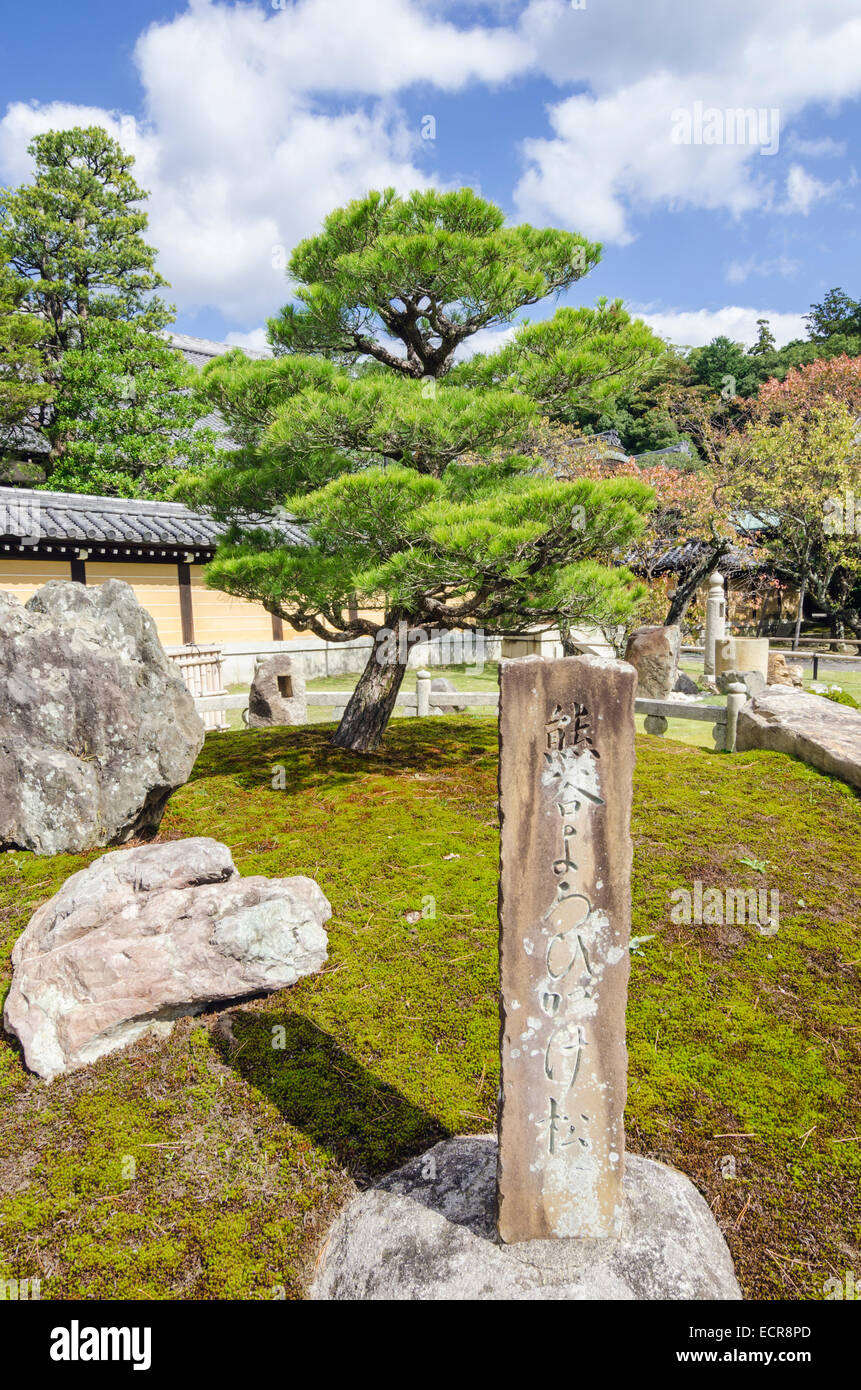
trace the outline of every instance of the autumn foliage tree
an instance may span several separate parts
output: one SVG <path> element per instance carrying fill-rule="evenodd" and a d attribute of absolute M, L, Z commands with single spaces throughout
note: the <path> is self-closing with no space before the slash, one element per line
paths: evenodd
<path fill-rule="evenodd" d="M 680 622 L 701 583 L 732 544 L 733 532 L 725 509 L 719 506 L 716 479 L 707 465 L 695 469 L 674 467 L 665 462 L 610 459 L 586 437 L 573 440 L 569 429 L 544 420 L 530 430 L 529 443 L 539 456 L 542 466 L 558 478 L 635 479 L 649 487 L 655 501 L 647 516 L 645 526 L 631 542 L 623 558 L 646 583 L 654 599 L 657 592 L 659 565 L 668 550 L 689 542 L 699 542 L 690 565 L 678 572 L 673 595 L 664 616 L 655 619 L 669 624 Z"/>
<path fill-rule="evenodd" d="M 727 448 L 725 497 L 732 506 L 738 529 L 755 542 L 770 573 L 797 584 L 800 593 L 799 626 L 805 596 L 809 593 L 838 633 L 846 627 L 861 636 L 861 596 L 858 591 L 861 568 L 861 515 L 855 519 L 855 499 L 861 499 L 861 447 L 855 413 L 844 401 L 826 395 L 821 404 L 812 404 L 803 392 L 794 411 L 789 409 L 775 422 L 755 418 Z"/>
<path fill-rule="evenodd" d="M 751 407 L 752 419 L 766 423 L 776 423 L 791 417 L 808 416 L 816 409 L 820 409 L 832 400 L 841 403 L 856 417 L 861 416 L 861 357 L 853 357 L 843 354 L 838 356 L 791 369 L 781 381 L 773 379 L 763 383 Z"/>

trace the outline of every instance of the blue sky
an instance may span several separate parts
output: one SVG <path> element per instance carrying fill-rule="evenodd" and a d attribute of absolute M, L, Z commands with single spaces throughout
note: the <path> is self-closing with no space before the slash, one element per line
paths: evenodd
<path fill-rule="evenodd" d="M 263 322 L 288 296 L 279 262 L 299 238 L 313 232 L 328 209 L 375 186 L 471 185 L 500 204 L 511 219 L 570 227 L 604 243 L 604 262 L 568 296 L 573 303 L 616 294 L 679 344 L 704 342 L 719 331 L 750 340 L 757 316 L 770 316 L 780 342 L 799 334 L 807 307 L 834 284 L 860 295 L 857 167 L 861 118 L 861 8 L 856 0 L 728 0 L 702 8 L 682 0 L 497 0 L 475 5 L 434 0 L 287 0 L 263 4 L 75 1 L 44 0 L 35 13 L 18 7 L 7 14 L 0 64 L 0 178 L 13 183 L 28 177 L 27 143 L 38 130 L 95 122 L 105 125 L 137 155 L 139 180 L 150 190 L 150 230 L 184 332 L 258 344 Z M 734 126 L 739 110 L 756 113 L 758 125 Z M 40 29 L 39 62 L 32 62 L 34 16 Z M 435 121 L 435 139 L 421 138 L 426 116 Z"/>

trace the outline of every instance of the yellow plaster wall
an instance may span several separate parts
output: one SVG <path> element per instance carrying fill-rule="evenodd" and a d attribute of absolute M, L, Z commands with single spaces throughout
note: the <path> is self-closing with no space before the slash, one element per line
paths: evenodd
<path fill-rule="evenodd" d="M 12 593 L 21 603 L 25 603 L 36 590 L 51 579 L 71 580 L 71 568 L 69 560 L 51 561 L 47 560 L 31 561 L 16 556 L 11 558 L 0 558 L 0 590 Z"/>
<path fill-rule="evenodd" d="M 87 586 L 96 586 L 110 579 L 121 579 L 132 587 L 138 602 L 153 616 L 162 645 L 182 645 L 182 637 L 177 566 L 171 563 L 157 564 L 140 564 L 121 562 L 96 562 L 88 560 L 86 564 Z"/>
<path fill-rule="evenodd" d="M 261 606 L 206 587 L 203 576 L 204 566 L 192 565 L 190 569 L 194 620 L 195 642 L 202 643 L 272 642 L 273 638 L 271 615 Z M 295 635 L 294 630 L 285 624 L 284 631 L 286 641 Z"/>
<path fill-rule="evenodd" d="M 203 566 L 193 564 L 190 568 L 195 642 L 200 643 L 270 643 L 273 639 L 272 618 L 263 607 L 206 587 Z M 171 563 L 155 564 L 86 560 L 87 585 L 98 585 L 111 578 L 121 579 L 130 584 L 139 602 L 155 620 L 160 639 L 165 646 L 182 646 L 182 634 L 177 564 Z M 49 579 L 71 580 L 70 561 L 28 560 L 17 556 L 0 560 L 0 590 L 7 590 L 24 602 Z M 284 622 L 284 641 L 307 640 L 309 634 L 300 633 Z M 363 616 L 379 621 L 382 614 L 369 610 L 361 610 Z"/>

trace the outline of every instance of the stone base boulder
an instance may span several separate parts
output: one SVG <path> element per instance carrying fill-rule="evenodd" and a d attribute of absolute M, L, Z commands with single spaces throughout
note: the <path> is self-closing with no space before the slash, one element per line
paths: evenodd
<path fill-rule="evenodd" d="M 744 672 L 726 671 L 717 676 L 716 685 L 719 692 L 727 695 L 731 685 L 737 683 L 743 685 L 749 699 L 762 694 L 766 688 L 766 680 L 759 671 L 753 670 Z"/>
<path fill-rule="evenodd" d="M 664 699 L 673 691 L 677 680 L 681 635 L 679 626 L 643 626 L 632 633 L 627 643 L 624 660 L 634 666 L 638 673 L 637 697 L 650 699 Z"/>
<path fill-rule="evenodd" d="M 656 1162 L 627 1154 L 624 1189 L 626 1208 L 620 1237 L 598 1240 L 543 1240 L 503 1245 L 496 1234 L 496 1139 L 484 1136 L 457 1138 L 440 1143 L 352 1201 L 334 1224 L 309 1296 L 316 1300 L 513 1300 L 536 1301 L 741 1299 L 728 1248 L 706 1202 L 683 1174 Z"/>
<path fill-rule="evenodd" d="M 307 720 L 306 682 L 302 662 L 286 654 L 278 654 L 273 657 L 258 661 L 250 690 L 247 723 L 249 727 L 258 728 L 282 725 L 291 726 L 305 724 Z"/>
<path fill-rule="evenodd" d="M 197 1013 L 213 1002 L 279 990 L 320 969 L 328 952 L 324 925 L 332 911 L 318 885 L 309 878 L 240 877 L 226 845 L 201 837 L 117 851 L 103 856 L 68 879 L 59 892 L 36 912 L 12 952 L 13 981 L 4 1009 L 4 1027 L 21 1041 L 27 1067 L 46 1078 L 93 1061 L 132 1042 L 148 1031 L 162 1032 L 176 1018 Z"/>
<path fill-rule="evenodd" d="M 767 681 L 768 685 L 792 686 L 798 688 L 803 688 L 804 669 L 802 665 L 795 663 L 788 663 L 784 655 L 778 652 L 770 652 L 768 658 L 768 674 Z"/>
<path fill-rule="evenodd" d="M 0 848 L 21 848 L 45 855 L 80 851 L 119 843 L 157 828 L 170 794 L 187 780 L 204 740 L 204 727 L 177 667 L 163 651 L 151 616 L 138 604 L 130 586 L 116 579 L 95 587 L 53 580 L 36 592 L 24 606 L 9 593 L 0 593 Z"/>
<path fill-rule="evenodd" d="M 738 714 L 737 751 L 760 748 L 789 753 L 821 771 L 838 777 L 856 787 L 861 787 L 861 712 L 818 696 L 779 686 L 767 688 L 764 693 L 746 704 Z"/>
<path fill-rule="evenodd" d="M 434 706 L 433 696 L 434 692 L 440 692 L 457 693 L 457 688 L 450 679 L 443 677 L 438 677 L 431 680 L 430 686 L 431 698 L 431 705 Z M 459 712 L 465 711 L 468 707 L 465 705 L 447 705 L 437 707 L 440 713 Z"/>

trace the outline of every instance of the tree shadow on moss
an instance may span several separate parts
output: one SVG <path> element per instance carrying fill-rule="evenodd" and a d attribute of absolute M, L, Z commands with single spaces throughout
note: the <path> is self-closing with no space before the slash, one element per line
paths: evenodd
<path fill-rule="evenodd" d="M 279 763 L 284 766 L 285 789 L 294 793 L 313 787 L 346 785 L 370 774 L 383 775 L 410 772 L 440 773 L 449 768 L 462 768 L 464 757 L 473 756 L 489 768 L 496 765 L 496 724 L 469 716 L 448 716 L 434 720 L 403 720 L 389 727 L 379 750 L 373 754 L 356 754 L 332 746 L 331 741 L 335 726 L 304 726 L 210 734 L 188 781 L 192 782 L 214 776 L 231 776 L 241 787 L 251 790 L 272 784 L 273 770 Z"/>
<path fill-rule="evenodd" d="M 230 1016 L 232 1039 L 215 1032 L 222 1060 L 275 1105 L 285 1119 L 335 1158 L 362 1187 L 450 1134 L 438 1121 L 351 1057 L 333 1037 L 302 1016 L 288 1012 L 239 1011 Z"/>

